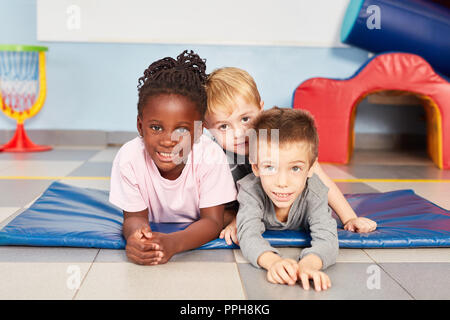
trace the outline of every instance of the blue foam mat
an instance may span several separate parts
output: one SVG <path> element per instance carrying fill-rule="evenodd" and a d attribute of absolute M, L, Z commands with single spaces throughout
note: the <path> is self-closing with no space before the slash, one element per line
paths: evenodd
<path fill-rule="evenodd" d="M 121 210 L 108 203 L 108 191 L 76 187 L 55 181 L 34 204 L 16 217 L 0 231 L 0 245 L 55 246 L 86 247 L 120 249 L 125 248 L 125 241 L 121 235 L 123 219 Z M 344 231 L 338 219 L 338 230 L 339 244 L 341 248 L 436 247 L 450 247 L 450 212 L 418 196 L 411 190 L 400 190 L 395 192 L 345 195 L 347 199 L 357 214 L 377 221 L 378 227 L 376 231 L 366 234 L 360 234 Z M 282 231 L 267 230 L 263 235 L 274 247 L 297 246 L 302 247 L 309 246 L 310 238 L 307 233 L 292 230 Z M 151 223 L 151 229 L 158 232 L 169 233 L 186 228 L 189 224 Z M 200 247 L 200 249 L 239 248 L 235 245 L 228 246 L 223 239 L 216 239 Z"/>

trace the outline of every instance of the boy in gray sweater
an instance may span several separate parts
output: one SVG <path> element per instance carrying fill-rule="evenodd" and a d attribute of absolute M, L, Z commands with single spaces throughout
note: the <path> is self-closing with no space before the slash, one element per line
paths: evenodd
<path fill-rule="evenodd" d="M 317 159 L 318 149 L 318 137 L 313 118 L 306 112 L 299 110 L 279 108 L 276 107 L 262 112 L 253 123 L 253 135 L 250 139 L 250 159 L 253 172 L 237 182 L 239 209 L 237 216 L 237 235 L 243 255 L 256 267 L 261 267 L 267 270 L 267 280 L 273 283 L 293 285 L 300 280 L 304 289 L 309 290 L 309 280 L 313 279 L 315 290 L 327 290 L 331 285 L 329 277 L 322 271 L 336 262 L 338 251 L 337 225 L 328 206 L 328 189 L 315 174 L 310 175 L 310 168 Z M 298 261 L 281 257 L 279 251 L 271 246 L 261 235 L 266 229 L 279 230 L 292 229 L 296 230 L 303 229 L 311 234 L 311 247 L 302 250 Z"/>

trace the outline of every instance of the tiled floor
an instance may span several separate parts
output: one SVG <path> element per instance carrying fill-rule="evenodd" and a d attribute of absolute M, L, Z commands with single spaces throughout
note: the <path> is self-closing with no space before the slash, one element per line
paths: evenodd
<path fill-rule="evenodd" d="M 250 265 L 238 250 L 196 250 L 178 254 L 168 264 L 149 267 L 135 265 L 127 261 L 124 250 L 71 248 L 23 247 L 0 247 L 0 299 L 228 299 L 382 299 L 450 299 L 450 248 L 394 249 L 341 249 L 337 263 L 326 271 L 332 280 L 332 288 L 325 292 L 305 291 L 298 285 L 292 287 L 272 284 L 266 281 L 265 272 Z M 34 201 L 55 180 L 81 187 L 109 190 L 108 177 L 117 148 L 93 147 L 80 148 L 58 147 L 51 152 L 23 154 L 0 153 L 0 229 Z M 344 193 L 381 192 L 399 189 L 413 189 L 420 195 L 450 210 L 450 171 L 440 171 L 426 158 L 421 155 L 370 153 L 355 153 L 351 163 L 347 165 L 322 164 L 324 169 L 337 183 Z M 443 181 L 428 182 L 375 181 L 370 179 L 435 179 Z M 301 248 L 281 248 L 283 255 L 297 258 Z M 368 179 L 352 183 L 351 179 Z"/>

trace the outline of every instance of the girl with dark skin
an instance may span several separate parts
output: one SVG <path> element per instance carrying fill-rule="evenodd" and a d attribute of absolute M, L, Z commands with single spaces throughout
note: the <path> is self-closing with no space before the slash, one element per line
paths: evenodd
<path fill-rule="evenodd" d="M 139 95 L 137 127 L 148 154 L 154 162 L 162 177 L 169 180 L 175 180 L 180 176 L 186 164 L 184 160 L 179 163 L 165 159 L 160 153 L 167 154 L 177 151 L 180 158 L 185 160 L 189 154 L 186 150 L 191 150 L 196 138 L 200 136 L 203 130 L 203 126 L 194 126 L 195 121 L 203 121 L 203 117 L 206 110 L 206 95 L 204 84 L 207 76 L 205 72 L 206 67 L 204 62 L 198 55 L 185 51 L 175 59 L 165 58 L 154 63 L 144 72 L 144 76 L 139 79 Z M 149 225 L 148 208 L 138 212 L 124 212 L 123 235 L 126 240 L 126 253 L 129 260 L 137 264 L 146 265 L 153 265 L 166 263 L 174 254 L 198 247 L 216 238 L 224 226 L 224 204 L 200 209 L 200 218 L 192 223 L 184 230 L 168 234 L 153 232 Z M 174 133 L 177 134 L 178 139 L 173 139 Z"/>

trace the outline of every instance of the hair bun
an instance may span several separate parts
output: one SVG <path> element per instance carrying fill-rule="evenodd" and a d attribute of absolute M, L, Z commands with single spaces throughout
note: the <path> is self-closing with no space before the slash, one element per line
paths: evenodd
<path fill-rule="evenodd" d="M 138 115 L 141 116 L 147 98 L 153 95 L 164 94 L 176 94 L 184 96 L 188 98 L 195 103 L 201 116 L 203 117 L 207 109 L 206 84 L 208 76 L 206 73 L 206 61 L 192 51 L 185 50 L 175 58 L 168 57 L 160 59 L 154 62 L 144 71 L 144 75 L 138 79 L 138 94 L 139 98 L 138 105 Z"/>
<path fill-rule="evenodd" d="M 138 89 L 141 89 L 146 82 L 151 81 L 170 81 L 175 82 L 180 80 L 183 81 L 187 81 L 192 80 L 196 82 L 198 81 L 204 86 L 208 77 L 206 73 L 206 60 L 199 58 L 201 57 L 192 51 L 185 50 L 180 54 L 178 55 L 176 60 L 170 57 L 164 58 L 152 63 L 144 72 L 144 75 L 138 79 Z"/>
<path fill-rule="evenodd" d="M 208 77 L 206 73 L 206 60 L 200 58 L 200 56 L 192 51 L 185 50 L 177 56 L 177 70 L 181 70 L 185 69 L 193 72 L 197 74 L 202 84 L 205 84 Z"/>

